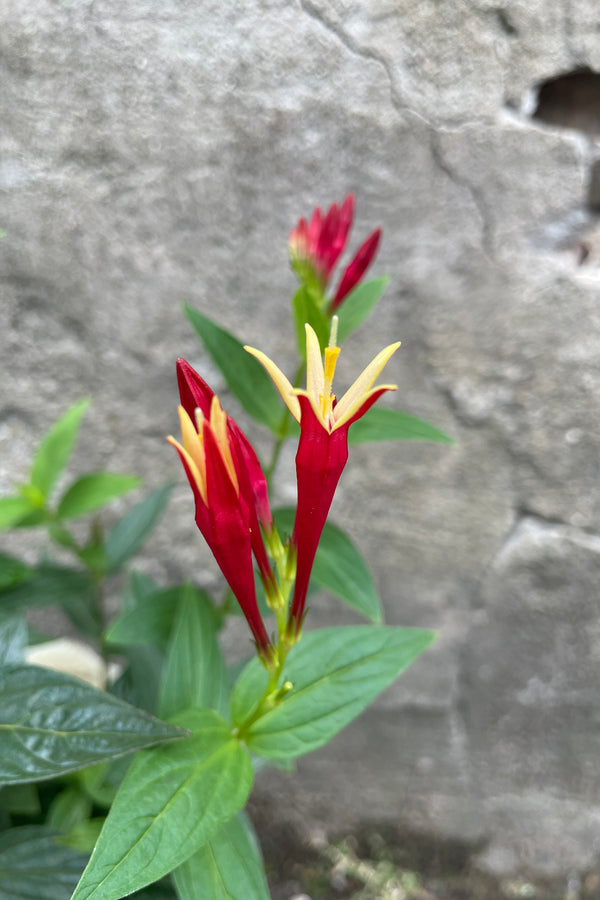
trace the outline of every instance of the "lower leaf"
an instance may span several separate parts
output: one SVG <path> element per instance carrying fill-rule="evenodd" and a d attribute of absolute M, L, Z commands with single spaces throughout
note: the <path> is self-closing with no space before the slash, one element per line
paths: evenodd
<path fill-rule="evenodd" d="M 239 816 L 229 822 L 202 848 L 173 873 L 179 900 L 197 900 L 200 896 L 212 900 L 269 900 L 269 894 L 261 858 L 251 824 L 245 817 Z"/>
<path fill-rule="evenodd" d="M 232 737 L 230 726 L 213 710 L 191 710 L 174 718 L 175 723 L 194 732 L 191 738 L 137 756 L 128 771 L 116 797 L 88 866 L 71 900 L 117 900 L 159 879 L 197 852 L 227 822 L 242 808 L 248 796 L 253 778 L 250 759 L 244 748 Z"/>
<path fill-rule="evenodd" d="M 0 834 L 0 900 L 68 900 L 85 864 L 86 857 L 75 851 L 60 844 L 59 839 L 45 828 L 38 826 L 26 826 L 11 829 Z"/>

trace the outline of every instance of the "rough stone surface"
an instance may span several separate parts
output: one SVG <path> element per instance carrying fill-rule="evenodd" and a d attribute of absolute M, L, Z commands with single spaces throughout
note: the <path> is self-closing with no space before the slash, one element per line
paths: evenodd
<path fill-rule="evenodd" d="M 298 216 L 355 190 L 359 209 L 355 240 L 380 223 L 386 236 L 376 269 L 393 277 L 376 319 L 349 343 L 340 381 L 392 336 L 404 341 L 388 372 L 401 388 L 392 402 L 437 424 L 458 439 L 456 447 L 381 445 L 357 448 L 334 504 L 333 518 L 349 530 L 371 562 L 391 623 L 437 627 L 440 640 L 366 715 L 325 750 L 301 760 L 297 779 L 264 773 L 259 790 L 286 796 L 276 807 L 306 824 L 337 830 L 361 821 L 394 820 L 407 826 L 483 842 L 481 863 L 494 870 L 563 872 L 590 864 L 599 850 L 600 799 L 597 760 L 599 633 L 597 609 L 599 554 L 600 226 L 586 205 L 598 149 L 581 95 L 576 117 L 532 120 L 537 88 L 549 79 L 579 69 L 600 70 L 598 5 L 590 0 L 480 0 L 419 3 L 289 0 L 191 2 L 6 0 L 0 11 L 0 225 L 0 352 L 2 361 L 0 493 L 26 472 L 33 443 L 68 404 L 85 393 L 94 399 L 75 458 L 80 470 L 101 467 L 142 472 L 149 487 L 177 477 L 180 486 L 141 566 L 165 582 L 191 575 L 209 587 L 218 582 L 214 566 L 193 529 L 189 494 L 163 435 L 176 427 L 173 361 L 183 354 L 221 389 L 221 379 L 203 355 L 180 309 L 184 298 L 291 368 L 287 303 L 293 287 L 286 256 L 286 234 Z M 310 611 L 314 626 L 353 618 L 325 596 Z M 284 457 L 278 499 L 291 499 L 292 453 Z M 240 622 L 226 636 L 232 655 L 243 653 L 247 637 Z"/>

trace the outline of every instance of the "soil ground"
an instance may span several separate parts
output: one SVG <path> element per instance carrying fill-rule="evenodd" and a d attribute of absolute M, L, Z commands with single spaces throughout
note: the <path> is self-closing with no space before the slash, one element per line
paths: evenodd
<path fill-rule="evenodd" d="M 530 877 L 495 878 L 478 870 L 472 860 L 481 847 L 436 839 L 423 834 L 413 834 L 390 827 L 366 826 L 357 833 L 341 835 L 329 841 L 324 840 L 308 845 L 300 840 L 292 827 L 274 830 L 252 810 L 260 836 L 273 900 L 600 900 L 600 866 L 587 872 L 554 879 Z"/>

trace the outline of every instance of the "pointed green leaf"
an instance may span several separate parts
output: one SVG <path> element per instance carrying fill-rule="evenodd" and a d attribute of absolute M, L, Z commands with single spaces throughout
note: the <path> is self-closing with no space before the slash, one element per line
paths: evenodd
<path fill-rule="evenodd" d="M 86 862 L 86 857 L 71 849 L 61 845 L 60 839 L 45 828 L 38 826 L 26 826 L 3 831 L 0 835 L 0 900 L 68 900 Z"/>
<path fill-rule="evenodd" d="M 5 784 L 25 782 L 54 777 L 161 742 L 185 736 L 181 731 L 73 677 L 36 666 L 7 665 L 0 669 L 0 782 Z"/>
<path fill-rule="evenodd" d="M 208 595 L 195 589 L 190 584 L 181 587 L 175 620 L 169 644 L 162 685 L 159 713 L 162 718 L 169 718 L 185 709 L 205 707 L 227 712 L 228 694 L 225 664 L 217 639 L 217 620 L 215 611 Z"/>
<path fill-rule="evenodd" d="M 177 609 L 177 605 L 180 597 L 180 587 L 175 587 L 156 591 L 134 607 L 126 611 L 113 622 L 106 634 L 106 639 L 109 643 L 119 645 L 154 645 L 164 653 L 168 643 Z"/>
<path fill-rule="evenodd" d="M 376 624 L 381 623 L 383 618 L 381 602 L 371 575 L 364 559 L 356 546 L 342 530 L 328 521 L 323 530 L 315 559 L 311 576 L 311 586 L 325 589 L 343 600 L 355 610 Z M 292 507 L 275 511 L 274 516 L 277 528 L 282 533 L 292 534 L 295 511 Z"/>
<path fill-rule="evenodd" d="M 24 652 L 28 638 L 28 631 L 26 621 L 22 616 L 3 613 L 0 616 L 0 665 L 22 662 L 24 657 Z"/>
<path fill-rule="evenodd" d="M 134 760 L 115 799 L 89 864 L 71 900 L 116 900 L 158 879 L 185 861 L 217 833 L 245 804 L 252 782 L 252 768 L 247 751 L 232 737 L 229 725 L 213 710 L 194 710 L 175 718 L 176 723 L 192 728 L 193 736 L 177 743 L 139 754 Z"/>
<path fill-rule="evenodd" d="M 278 432 L 284 413 L 281 399 L 270 378 L 259 361 L 245 351 L 243 345 L 232 335 L 195 309 L 185 305 L 184 311 L 213 361 L 223 374 L 229 388 L 250 416 L 258 422 L 267 425 L 274 433 Z"/>
<path fill-rule="evenodd" d="M 416 629 L 369 626 L 324 629 L 306 634 L 290 653 L 283 672 L 283 681 L 290 681 L 293 687 L 279 704 L 259 718 L 248 729 L 235 719 L 251 752 L 268 758 L 293 758 L 322 746 L 365 709 L 380 692 L 391 684 L 400 673 L 424 651 L 434 637 L 432 632 Z M 250 663 L 235 687 L 232 709 L 237 709 L 235 693 L 239 690 L 250 696 L 253 682 L 258 690 L 263 682 L 256 659 Z"/>
<path fill-rule="evenodd" d="M 369 317 L 372 311 L 379 300 L 390 280 L 389 276 L 383 276 L 360 284 L 349 294 L 345 297 L 342 303 L 336 311 L 339 319 L 338 332 L 338 343 L 340 344 Z"/>
<path fill-rule="evenodd" d="M 434 426 L 418 418 L 403 412 L 386 408 L 372 407 L 364 416 L 353 424 L 348 432 L 350 445 L 376 441 L 399 440 L 427 441 L 452 445 L 456 443 L 449 436 Z"/>
<path fill-rule="evenodd" d="M 31 486 L 39 491 L 43 500 L 48 497 L 56 481 L 67 465 L 79 431 L 82 417 L 90 403 L 89 399 L 82 399 L 73 405 L 54 425 L 42 440 L 33 462 L 30 477 Z"/>
<path fill-rule="evenodd" d="M 0 532 L 14 526 L 30 514 L 37 510 L 31 499 L 25 496 L 9 496 L 0 498 Z"/>
<path fill-rule="evenodd" d="M 151 492 L 139 503 L 130 510 L 116 525 L 106 538 L 105 548 L 108 572 L 116 572 L 125 562 L 137 552 L 155 527 L 166 505 L 173 486 L 172 484 L 167 484 Z"/>
<path fill-rule="evenodd" d="M 204 897 L 213 900 L 269 900 L 270 896 L 255 836 L 247 817 L 238 816 L 229 822 L 203 847 L 172 873 L 180 900 L 197 900 Z"/>
<path fill-rule="evenodd" d="M 95 472 L 83 476 L 74 482 L 61 498 L 57 511 L 57 516 L 62 519 L 74 518 L 91 512 L 139 486 L 141 480 L 138 476 L 107 472 Z"/>

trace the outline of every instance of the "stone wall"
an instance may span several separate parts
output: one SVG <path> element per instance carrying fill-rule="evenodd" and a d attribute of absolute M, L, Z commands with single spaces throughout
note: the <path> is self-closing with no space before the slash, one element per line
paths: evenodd
<path fill-rule="evenodd" d="M 418 2 L 334 0 L 164 1 L 68 0 L 5 1 L 0 11 L 0 220 L 7 235 L 0 244 L 0 351 L 2 364 L 0 491 L 25 472 L 32 444 L 66 406 L 84 393 L 94 398 L 77 456 L 79 466 L 141 471 L 150 487 L 176 477 L 180 485 L 144 565 L 164 581 L 191 574 L 210 586 L 216 571 L 193 528 L 189 495 L 164 434 L 176 428 L 173 359 L 183 354 L 221 387 L 180 311 L 184 299 L 290 366 L 288 303 L 294 283 L 287 264 L 286 236 L 299 214 L 355 191 L 359 210 L 355 239 L 381 223 L 385 237 L 376 270 L 393 276 L 377 317 L 350 344 L 346 357 L 357 367 L 391 338 L 404 343 L 390 367 L 399 407 L 435 422 L 456 438 L 457 447 L 382 445 L 357 448 L 334 507 L 334 519 L 349 529 L 372 564 L 390 622 L 438 628 L 438 643 L 360 721 L 324 751 L 301 760 L 297 778 L 265 777 L 260 790 L 285 792 L 285 814 L 312 827 L 386 821 L 481 842 L 481 863 L 493 869 L 561 872 L 591 863 L 600 848 L 599 684 L 600 650 L 599 600 L 600 242 L 596 156 L 599 127 L 600 14 L 593 0 L 422 0 Z M 313 603 L 313 625 L 349 618 L 331 598 Z M 281 497 L 290 498 L 291 457 L 282 487 Z"/>

